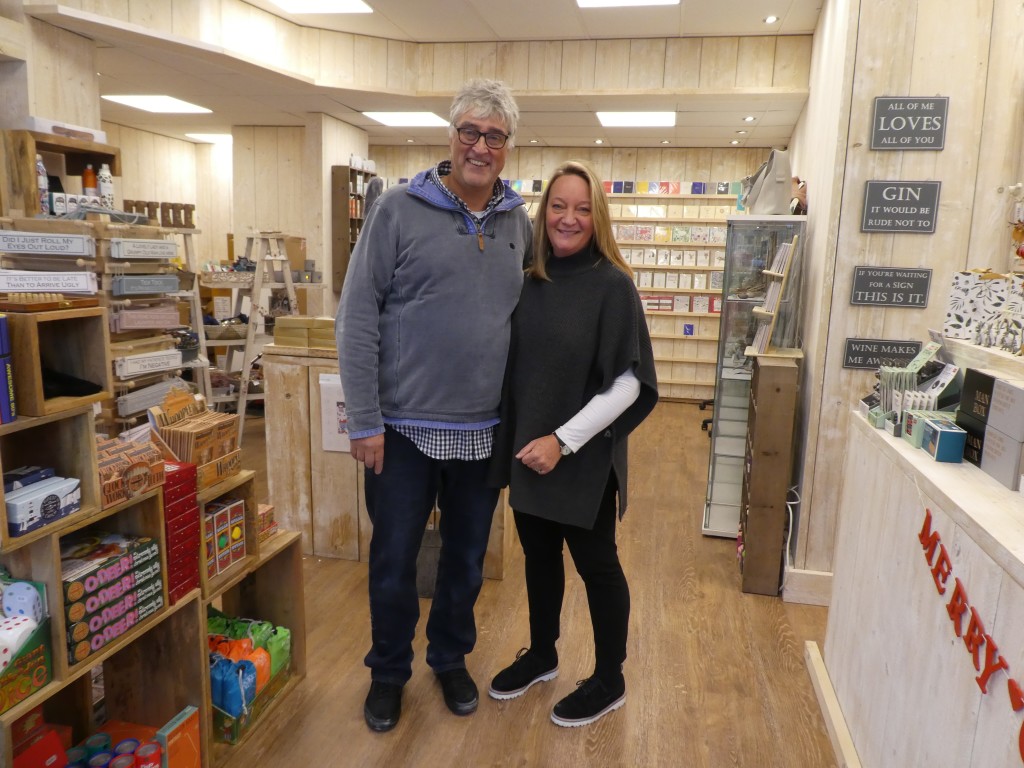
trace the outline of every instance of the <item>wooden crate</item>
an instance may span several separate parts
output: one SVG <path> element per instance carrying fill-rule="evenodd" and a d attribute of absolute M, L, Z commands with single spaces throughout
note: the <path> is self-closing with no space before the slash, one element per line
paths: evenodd
<path fill-rule="evenodd" d="M 34 313 L 8 314 L 11 344 L 17 415 L 44 416 L 75 408 L 81 405 L 111 399 L 113 391 L 109 350 L 109 332 L 106 308 L 96 307 Z M 47 369 L 98 385 L 102 389 L 94 394 L 77 396 L 67 395 L 46 398 L 43 385 L 43 369 Z"/>

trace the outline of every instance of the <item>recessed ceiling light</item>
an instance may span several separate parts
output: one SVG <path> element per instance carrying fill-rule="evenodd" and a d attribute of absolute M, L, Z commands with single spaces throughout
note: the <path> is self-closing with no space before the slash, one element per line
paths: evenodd
<path fill-rule="evenodd" d="M 670 141 L 666 139 L 662 139 L 660 143 L 664 145 L 670 144 Z"/>
<path fill-rule="evenodd" d="M 778 22 L 779 18 L 773 15 L 769 15 L 764 19 L 764 23 L 768 25 L 774 24 Z"/>
<path fill-rule="evenodd" d="M 737 145 L 741 143 L 739 142 L 741 141 L 733 139 L 735 140 L 731 140 L 730 143 L 732 145 Z"/>
<path fill-rule="evenodd" d="M 741 135 L 745 135 L 749 132 L 746 130 L 737 130 L 736 133 Z"/>
<path fill-rule="evenodd" d="M 444 127 L 448 125 L 448 121 L 431 112 L 364 112 L 363 115 L 384 125 L 391 127 Z"/>
<path fill-rule="evenodd" d="M 597 112 L 596 114 L 603 127 L 675 127 L 676 115 L 674 111 L 662 111 L 660 112 Z"/>
<path fill-rule="evenodd" d="M 297 14 L 334 14 L 357 13 L 372 13 L 372 9 L 361 0 L 271 0 L 272 3 L 288 13 Z"/>
<path fill-rule="evenodd" d="M 529 143 L 534 144 L 538 143 L 538 140 L 536 139 L 531 139 L 530 138 Z"/>
<path fill-rule="evenodd" d="M 209 109 L 165 95 L 103 95 L 101 98 L 134 108 L 154 113 L 211 113 Z"/>
<path fill-rule="evenodd" d="M 226 133 L 186 133 L 185 136 L 197 142 L 202 143 L 219 144 L 232 143 L 233 139 L 232 134 Z"/>
<path fill-rule="evenodd" d="M 757 119 L 753 116 L 747 115 L 749 116 L 744 117 L 743 120 L 745 122 L 753 122 Z"/>
<path fill-rule="evenodd" d="M 406 140 L 407 143 L 414 143 L 414 139 L 409 138 L 409 139 Z"/>
<path fill-rule="evenodd" d="M 603 139 L 597 139 L 593 142 L 598 145 L 603 144 Z"/>
<path fill-rule="evenodd" d="M 678 5 L 681 0 L 577 0 L 578 7 L 583 8 L 629 7 L 644 6 L 661 6 Z"/>

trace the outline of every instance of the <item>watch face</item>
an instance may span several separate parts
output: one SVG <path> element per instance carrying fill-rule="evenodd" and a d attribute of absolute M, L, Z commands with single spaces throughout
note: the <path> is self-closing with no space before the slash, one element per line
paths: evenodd
<path fill-rule="evenodd" d="M 563 445 L 560 449 L 561 455 L 566 456 L 571 455 L 572 451 L 567 445 Z"/>

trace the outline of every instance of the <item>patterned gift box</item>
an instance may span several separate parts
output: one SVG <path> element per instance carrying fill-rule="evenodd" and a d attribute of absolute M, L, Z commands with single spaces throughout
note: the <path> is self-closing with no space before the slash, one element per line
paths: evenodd
<path fill-rule="evenodd" d="M 944 337 L 974 341 L 979 327 L 1001 312 L 1009 296 L 1011 282 L 1006 276 L 986 270 L 959 271 L 953 274 L 948 306 L 943 328 Z"/>

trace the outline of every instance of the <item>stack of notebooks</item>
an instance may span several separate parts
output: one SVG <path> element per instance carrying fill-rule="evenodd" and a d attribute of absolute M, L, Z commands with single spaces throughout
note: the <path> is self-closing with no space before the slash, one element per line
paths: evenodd
<path fill-rule="evenodd" d="M 274 325 L 274 344 L 280 346 L 333 350 L 336 349 L 334 330 L 335 319 L 331 317 L 319 317 L 292 315 L 276 317 Z"/>

